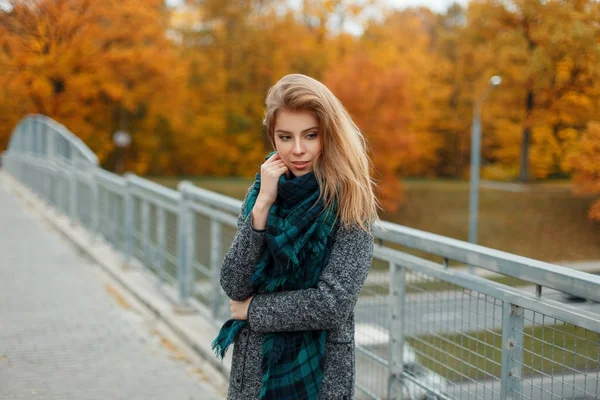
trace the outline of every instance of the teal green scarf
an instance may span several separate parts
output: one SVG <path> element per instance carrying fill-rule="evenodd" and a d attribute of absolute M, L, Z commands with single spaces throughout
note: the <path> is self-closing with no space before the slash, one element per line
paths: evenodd
<path fill-rule="evenodd" d="M 315 287 L 330 254 L 333 234 L 337 227 L 336 218 L 336 207 L 325 210 L 322 201 L 317 202 L 320 192 L 314 172 L 298 177 L 282 175 L 279 179 L 277 200 L 269 210 L 266 232 L 267 247 L 257 263 L 251 280 L 256 287 L 270 293 L 274 292 L 306 289 Z M 301 399 L 317 399 L 323 377 L 326 330 L 314 331 L 265 333 L 262 348 L 262 381 L 260 399 L 296 400 Z M 246 325 L 247 321 L 229 320 L 224 324 L 212 345 L 217 355 L 222 358 L 230 344 L 234 342 L 241 328 Z M 243 210 L 244 218 L 250 213 L 254 205 L 260 189 L 260 173 L 258 173 Z"/>

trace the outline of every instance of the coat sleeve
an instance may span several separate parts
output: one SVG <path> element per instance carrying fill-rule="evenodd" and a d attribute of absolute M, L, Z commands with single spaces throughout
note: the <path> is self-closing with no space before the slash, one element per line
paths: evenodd
<path fill-rule="evenodd" d="M 250 281 L 250 279 L 254 271 L 256 263 L 266 246 L 266 230 L 257 230 L 252 227 L 252 212 L 245 219 L 243 216 L 243 210 L 248 199 L 249 189 L 242 206 L 242 211 L 238 220 L 238 229 L 231 246 L 225 256 L 221 267 L 220 280 L 221 287 L 230 299 L 238 301 L 242 301 L 248 298 L 252 293 L 254 288 Z"/>
<path fill-rule="evenodd" d="M 271 332 L 331 329 L 337 327 L 348 318 L 355 306 L 361 289 L 365 281 L 372 262 L 374 239 L 372 234 L 358 227 L 348 229 L 340 228 L 336 236 L 330 257 L 315 288 L 293 291 L 287 291 L 256 295 L 251 301 L 248 312 L 248 324 L 253 331 L 264 333 Z"/>

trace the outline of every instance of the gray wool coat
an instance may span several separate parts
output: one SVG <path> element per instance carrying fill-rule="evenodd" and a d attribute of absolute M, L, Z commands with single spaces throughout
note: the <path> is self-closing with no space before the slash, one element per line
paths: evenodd
<path fill-rule="evenodd" d="M 316 288 L 303 290 L 255 294 L 248 311 L 248 324 L 241 331 L 234 344 L 228 395 L 228 400 L 252 400 L 258 398 L 261 385 L 261 358 L 263 334 L 271 332 L 327 329 L 327 336 L 324 378 L 318 400 L 341 399 L 353 399 L 355 378 L 354 308 L 372 262 L 374 237 L 358 227 L 348 228 L 339 228 L 335 234 L 333 248 Z M 250 279 L 259 256 L 266 247 L 266 231 L 253 229 L 251 212 L 247 218 L 238 217 L 238 231 L 231 246 L 224 259 L 221 272 L 221 285 L 228 297 L 240 302 L 254 294 Z"/>

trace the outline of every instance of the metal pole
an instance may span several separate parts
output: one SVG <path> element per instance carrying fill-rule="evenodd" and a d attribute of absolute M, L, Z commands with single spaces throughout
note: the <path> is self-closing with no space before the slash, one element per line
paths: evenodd
<path fill-rule="evenodd" d="M 471 158 L 469 208 L 469 226 L 468 241 L 473 244 L 477 243 L 479 196 L 480 165 L 481 163 L 481 108 L 484 100 L 492 89 L 500 84 L 502 80 L 500 76 L 495 75 L 489 79 L 489 84 L 484 92 L 479 99 L 475 101 L 474 108 L 473 119 L 471 133 Z M 474 271 L 474 266 L 470 265 L 469 270 L 472 274 Z"/>
<path fill-rule="evenodd" d="M 157 207 L 157 233 L 158 257 L 157 264 L 159 280 L 160 285 L 164 284 L 167 280 L 166 281 L 165 261 L 165 257 L 167 253 L 166 248 L 166 210 L 162 207 Z"/>
<path fill-rule="evenodd" d="M 390 340 L 389 349 L 388 391 L 386 400 L 396 399 L 403 400 L 405 387 L 403 374 L 404 368 L 404 327 L 403 323 L 404 319 L 405 299 L 405 276 L 406 272 L 403 266 L 390 262 L 389 265 L 391 278 L 389 285 L 390 326 L 389 335 Z"/>
<path fill-rule="evenodd" d="M 150 239 L 150 220 L 149 222 L 150 214 L 150 206 L 149 202 L 147 198 L 141 198 L 141 247 L 142 253 L 141 251 L 142 264 L 147 268 L 151 268 L 153 261 L 149 253 L 151 240 Z"/>
<path fill-rule="evenodd" d="M 190 296 L 191 262 L 191 245 L 190 241 L 191 235 L 190 222 L 193 214 L 188 205 L 184 191 L 180 190 L 181 198 L 179 206 L 177 238 L 178 251 L 177 252 L 177 271 L 178 293 L 178 303 L 175 308 L 180 312 L 185 312 L 190 310 L 188 301 Z"/>
<path fill-rule="evenodd" d="M 126 186 L 124 198 L 125 203 L 124 206 L 124 216 L 125 224 L 124 228 L 125 240 L 125 257 L 123 265 L 126 268 L 130 266 L 132 262 L 134 239 L 134 202 L 132 190 L 132 184 L 130 179 L 130 175 L 126 175 Z"/>
<path fill-rule="evenodd" d="M 500 399 L 515 399 L 522 391 L 522 377 L 523 355 L 524 344 L 523 340 L 524 336 L 524 308 L 505 302 L 503 306 L 502 331 L 501 375 L 501 384 Z"/>
<path fill-rule="evenodd" d="M 210 305 L 212 317 L 216 320 L 218 319 L 220 310 L 224 302 L 221 294 L 220 279 L 220 271 L 222 259 L 222 228 L 220 223 L 213 218 L 210 219 L 211 247 L 210 253 L 211 275 L 211 303 Z"/>
<path fill-rule="evenodd" d="M 91 187 L 90 185 L 91 199 L 90 204 L 91 224 L 92 240 L 99 236 L 99 214 L 100 210 L 99 191 L 98 179 L 96 173 L 98 167 L 90 167 L 89 172 Z"/>
<path fill-rule="evenodd" d="M 479 184 L 480 174 L 481 152 L 481 137 L 480 104 L 476 104 L 474 112 L 471 134 L 471 158 L 470 181 L 469 210 L 469 228 L 468 241 L 471 243 L 477 243 L 478 208 L 479 200 Z"/>
<path fill-rule="evenodd" d="M 69 167 L 69 200 L 70 209 L 69 207 L 71 222 L 72 226 L 77 223 L 77 185 L 76 168 L 74 164 L 70 163 L 68 169 Z"/>

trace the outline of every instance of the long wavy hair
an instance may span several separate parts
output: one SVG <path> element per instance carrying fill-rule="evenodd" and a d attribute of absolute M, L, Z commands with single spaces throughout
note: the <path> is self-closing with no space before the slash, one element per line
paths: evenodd
<path fill-rule="evenodd" d="M 321 196 L 327 209 L 336 199 L 338 204 L 337 216 L 344 227 L 356 225 L 367 231 L 371 231 L 371 224 L 378 220 L 377 211 L 380 206 L 374 192 L 375 184 L 370 176 L 371 162 L 367 153 L 368 145 L 364 136 L 342 104 L 324 84 L 310 77 L 300 74 L 291 74 L 285 76 L 269 89 L 266 99 L 266 108 L 263 123 L 270 143 L 275 150 L 274 126 L 279 111 L 283 109 L 291 111 L 305 110 L 311 112 L 319 122 L 319 130 L 322 146 L 322 153 L 314 160 L 313 169 L 321 190 Z"/>

